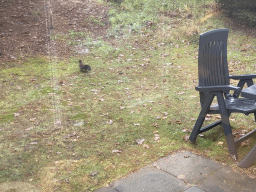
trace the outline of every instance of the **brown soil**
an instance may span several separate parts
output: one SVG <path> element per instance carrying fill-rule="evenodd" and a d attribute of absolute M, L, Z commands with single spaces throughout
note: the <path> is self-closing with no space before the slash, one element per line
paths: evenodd
<path fill-rule="evenodd" d="M 107 16 L 108 8 L 103 5 L 96 2 L 96 0 L 57 0 L 53 1 L 47 0 L 40 1 L 34 0 L 0 0 L 0 64 L 4 64 L 9 61 L 28 56 L 39 55 L 44 55 L 67 56 L 74 53 L 66 44 L 66 42 L 52 40 L 50 37 L 57 33 L 62 34 L 68 34 L 70 30 L 82 32 L 91 32 L 93 37 L 100 36 L 104 36 L 107 34 L 108 20 Z M 90 22 L 90 16 L 97 17 L 105 25 L 101 25 L 96 23 Z"/>

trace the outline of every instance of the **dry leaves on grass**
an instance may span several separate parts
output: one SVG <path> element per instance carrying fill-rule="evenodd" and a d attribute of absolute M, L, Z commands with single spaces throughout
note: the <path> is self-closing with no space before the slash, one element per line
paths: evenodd
<path fill-rule="evenodd" d="M 162 111 L 163 115 L 167 116 L 168 114 L 168 112 L 163 112 Z"/>
<path fill-rule="evenodd" d="M 244 141 L 240 144 L 242 147 L 245 146 L 250 146 L 251 144 L 250 140 L 246 140 Z"/>
<path fill-rule="evenodd" d="M 68 139 L 68 138 L 76 136 L 78 134 L 75 132 L 68 134 L 64 136 L 63 137 L 63 138 Z"/>
<path fill-rule="evenodd" d="M 192 131 L 186 129 L 182 129 L 183 134 L 184 133 L 188 133 Z"/>
<path fill-rule="evenodd" d="M 186 141 L 188 141 L 190 136 L 189 135 L 185 135 L 184 137 L 183 135 L 183 140 Z"/>
<path fill-rule="evenodd" d="M 138 139 L 137 138 L 136 143 L 140 145 L 141 144 L 146 140 L 144 139 Z"/>
<path fill-rule="evenodd" d="M 155 143 L 156 142 L 160 140 L 160 136 L 158 134 L 154 134 L 155 138 L 154 136 Z"/>

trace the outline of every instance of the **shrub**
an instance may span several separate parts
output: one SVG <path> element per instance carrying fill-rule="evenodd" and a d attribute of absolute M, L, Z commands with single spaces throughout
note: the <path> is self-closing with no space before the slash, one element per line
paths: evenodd
<path fill-rule="evenodd" d="M 217 0 L 217 1 L 223 9 L 227 10 L 227 11 L 230 15 L 230 16 L 238 18 L 240 20 L 249 26 L 256 26 L 256 0 Z"/>

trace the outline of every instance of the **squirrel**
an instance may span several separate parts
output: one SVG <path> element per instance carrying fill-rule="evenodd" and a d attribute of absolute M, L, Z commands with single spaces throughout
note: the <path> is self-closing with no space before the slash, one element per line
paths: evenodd
<path fill-rule="evenodd" d="M 84 65 L 82 61 L 80 59 L 79 61 L 79 65 L 81 73 L 82 72 L 86 72 L 87 73 L 89 71 L 91 71 L 91 67 L 88 65 Z"/>

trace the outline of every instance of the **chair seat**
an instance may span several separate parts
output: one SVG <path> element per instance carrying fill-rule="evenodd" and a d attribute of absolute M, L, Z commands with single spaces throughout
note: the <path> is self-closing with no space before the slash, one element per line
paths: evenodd
<path fill-rule="evenodd" d="M 228 99 L 225 99 L 225 102 L 227 110 L 231 113 L 235 112 L 242 113 L 246 114 L 246 115 L 251 113 L 256 112 L 256 104 L 255 100 L 253 100 L 246 98 L 236 98 L 232 97 Z M 214 114 L 218 114 L 219 112 L 219 108 L 218 104 L 216 104 L 212 106 L 211 105 L 209 113 Z"/>

